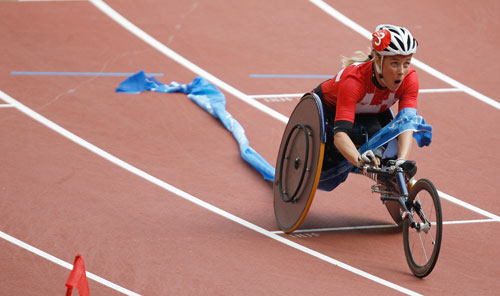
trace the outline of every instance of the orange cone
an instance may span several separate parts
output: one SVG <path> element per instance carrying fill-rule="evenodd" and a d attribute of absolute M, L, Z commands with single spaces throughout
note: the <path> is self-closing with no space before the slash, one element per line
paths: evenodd
<path fill-rule="evenodd" d="M 75 259 L 73 269 L 70 274 L 66 283 L 67 291 L 66 296 L 71 296 L 73 288 L 77 288 L 80 296 L 90 296 L 88 281 L 86 275 L 85 267 L 82 256 L 78 254 Z"/>

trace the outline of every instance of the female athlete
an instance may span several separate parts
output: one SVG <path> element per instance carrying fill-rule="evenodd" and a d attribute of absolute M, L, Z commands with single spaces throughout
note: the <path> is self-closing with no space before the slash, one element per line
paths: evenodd
<path fill-rule="evenodd" d="M 378 26 L 373 34 L 371 53 L 367 55 L 358 51 L 354 57 L 344 59 L 344 68 L 332 78 L 322 83 L 313 90 L 320 98 L 323 104 L 325 123 L 327 127 L 327 141 L 323 169 L 331 168 L 344 159 L 358 167 L 367 164 L 378 166 L 382 157 L 383 149 L 368 150 L 361 154 L 357 150 L 367 139 L 391 121 L 393 117 L 390 107 L 397 102 L 399 111 L 405 108 L 417 108 L 417 98 L 419 86 L 417 74 L 410 66 L 412 57 L 417 48 L 417 42 L 407 28 L 384 24 Z M 396 166 L 402 163 L 409 157 L 413 131 L 406 131 L 398 136 L 398 152 Z"/>

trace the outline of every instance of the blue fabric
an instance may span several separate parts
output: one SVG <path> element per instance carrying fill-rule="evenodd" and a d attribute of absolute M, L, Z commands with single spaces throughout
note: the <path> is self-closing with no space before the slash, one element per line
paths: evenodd
<path fill-rule="evenodd" d="M 266 180 L 274 180 L 275 169 L 260 155 L 250 146 L 242 126 L 225 109 L 226 102 L 224 94 L 213 85 L 201 77 L 196 77 L 191 83 L 185 84 L 180 84 L 176 82 L 172 82 L 169 86 L 158 81 L 153 77 L 147 77 L 142 70 L 128 78 L 120 84 L 116 90 L 117 92 L 132 93 L 136 94 L 145 91 L 152 91 L 165 93 L 182 92 L 186 94 L 194 102 L 202 108 L 220 120 L 225 127 L 231 132 L 238 143 L 242 158 L 260 172 Z"/>
<path fill-rule="evenodd" d="M 239 145 L 242 158 L 260 172 L 266 180 L 273 180 L 275 175 L 275 169 L 252 148 L 250 147 L 243 128 L 225 109 L 226 100 L 223 94 L 214 86 L 201 77 L 197 77 L 189 84 L 180 84 L 176 82 L 166 85 L 158 81 L 153 77 L 147 77 L 142 70 L 128 78 L 119 85 L 116 91 L 127 93 L 139 93 L 145 91 L 151 91 L 167 93 L 176 92 L 183 92 L 194 102 L 221 121 L 224 126 L 231 132 Z M 407 108 L 400 111 L 394 120 L 371 137 L 368 142 L 358 149 L 361 153 L 385 145 L 396 138 L 400 134 L 408 130 L 414 131 L 413 136 L 420 147 L 431 145 L 432 137 L 432 126 L 426 124 L 424 118 L 417 115 L 417 109 Z M 331 191 L 347 179 L 349 173 L 357 169 L 349 161 L 343 160 L 337 166 L 321 172 L 318 189 L 327 191 Z"/>
<path fill-rule="evenodd" d="M 428 146 L 431 144 L 432 138 L 432 126 L 427 124 L 422 116 L 419 116 L 416 109 L 412 108 L 405 108 L 399 112 L 395 118 L 386 126 L 380 130 L 369 139 L 370 140 L 358 149 L 362 153 L 368 150 L 374 149 L 387 143 L 405 131 L 410 130 L 414 131 L 413 136 L 416 140 L 419 147 Z"/>
<path fill-rule="evenodd" d="M 395 118 L 391 122 L 376 133 L 363 145 L 358 150 L 360 153 L 380 147 L 388 143 L 407 130 L 413 130 L 413 136 L 416 140 L 419 147 L 428 146 L 432 140 L 432 126 L 426 124 L 422 116 L 417 116 L 417 110 L 413 108 L 405 108 L 399 112 Z M 345 159 L 336 166 L 328 170 L 322 171 L 318 185 L 318 189 L 326 191 L 331 191 L 347 179 L 349 173 L 357 169 L 357 168 Z"/>
<path fill-rule="evenodd" d="M 338 165 L 327 170 L 323 170 L 321 173 L 320 178 L 317 189 L 325 191 L 331 191 L 346 180 L 349 174 L 355 167 L 348 161 L 344 159 Z"/>

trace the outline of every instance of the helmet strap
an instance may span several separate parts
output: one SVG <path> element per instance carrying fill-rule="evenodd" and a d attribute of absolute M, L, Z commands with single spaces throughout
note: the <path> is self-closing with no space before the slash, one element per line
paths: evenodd
<path fill-rule="evenodd" d="M 387 85 L 384 80 L 382 72 L 383 63 L 384 57 L 383 55 L 379 55 L 381 58 L 381 66 L 378 65 L 375 60 L 373 62 L 375 66 L 376 72 L 378 72 L 378 75 L 380 79 L 384 85 Z"/>
<path fill-rule="evenodd" d="M 383 55 L 380 55 L 381 59 L 380 58 L 381 62 L 381 66 L 379 68 L 379 66 L 376 62 L 375 65 L 376 69 L 378 73 L 379 78 L 383 79 L 382 69 L 383 65 L 383 61 L 384 57 Z"/>

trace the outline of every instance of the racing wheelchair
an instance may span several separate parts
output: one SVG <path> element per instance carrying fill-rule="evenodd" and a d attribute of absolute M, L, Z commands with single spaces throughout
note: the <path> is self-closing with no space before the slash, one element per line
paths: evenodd
<path fill-rule="evenodd" d="M 415 276 L 422 278 L 430 274 L 436 263 L 440 252 L 442 232 L 442 214 L 439 196 L 435 187 L 432 182 L 426 179 L 414 180 L 417 164 L 413 161 L 407 161 L 398 167 L 393 160 L 383 160 L 384 165 L 380 168 L 367 166 L 355 167 L 346 160 L 334 170 L 337 175 L 341 172 L 344 176 L 332 175 L 331 170 L 323 167 L 324 157 L 328 157 L 329 149 L 324 149 L 327 144 L 326 127 L 321 100 L 315 93 L 308 93 L 303 96 L 291 114 L 283 135 L 277 159 L 275 180 L 273 184 L 274 204 L 275 217 L 279 228 L 286 233 L 290 233 L 297 229 L 305 218 L 311 205 L 317 189 L 329 191 L 345 180 L 350 173 L 361 174 L 371 178 L 375 183 L 371 188 L 372 193 L 380 194 L 380 200 L 386 207 L 392 219 L 402 230 L 405 256 L 410 269 Z M 336 180 L 337 184 L 328 184 L 331 180 Z"/>

